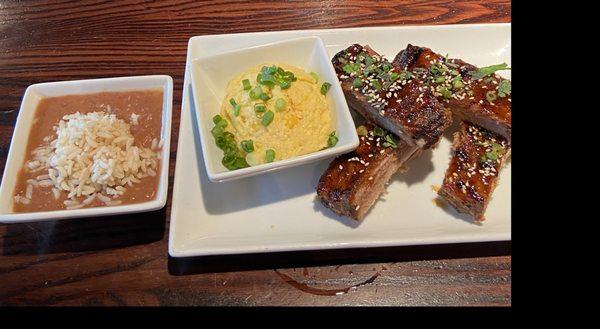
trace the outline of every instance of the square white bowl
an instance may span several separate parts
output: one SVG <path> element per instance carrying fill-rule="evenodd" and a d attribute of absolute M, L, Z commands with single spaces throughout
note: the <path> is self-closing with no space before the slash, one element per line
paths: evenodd
<path fill-rule="evenodd" d="M 163 75 L 154 75 L 152 76 L 141 76 L 95 79 L 42 83 L 29 86 L 24 94 L 13 135 L 0 188 L 0 223 L 13 223 L 84 217 L 111 215 L 149 211 L 161 209 L 166 204 L 168 185 L 168 179 L 172 110 L 173 79 L 169 76 Z M 163 95 L 161 140 L 164 140 L 161 152 L 161 167 L 157 193 L 155 199 L 141 203 L 115 206 L 85 208 L 70 210 L 62 210 L 22 213 L 12 213 L 14 199 L 13 194 L 17 176 L 24 163 L 28 137 L 39 101 L 43 98 L 79 94 L 87 94 L 103 92 L 116 92 L 140 90 L 148 89 L 163 89 Z"/>
<path fill-rule="evenodd" d="M 359 143 L 353 120 L 329 56 L 321 39 L 317 37 L 305 37 L 284 41 L 265 44 L 222 53 L 217 55 L 192 59 L 192 91 L 196 109 L 195 114 L 197 118 L 205 167 L 210 181 L 215 182 L 223 182 L 279 170 L 313 162 L 348 152 L 356 148 Z M 213 116 L 219 113 L 228 82 L 239 74 L 258 64 L 285 63 L 302 68 L 308 72 L 316 72 L 319 76 L 319 83 L 326 82 L 331 83 L 331 87 L 327 95 L 327 99 L 339 141 L 335 146 L 327 149 L 296 157 L 231 171 L 222 165 L 221 160 L 224 154 L 216 145 L 213 137 L 210 132 L 214 124 L 212 120 Z"/>

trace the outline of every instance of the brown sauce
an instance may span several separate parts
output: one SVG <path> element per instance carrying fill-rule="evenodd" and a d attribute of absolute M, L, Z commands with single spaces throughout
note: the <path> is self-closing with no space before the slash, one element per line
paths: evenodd
<path fill-rule="evenodd" d="M 34 149 L 43 144 L 46 136 L 56 137 L 53 128 L 66 115 L 78 112 L 83 114 L 100 111 L 115 114 L 117 118 L 130 124 L 133 112 L 139 116 L 137 125 L 131 125 L 131 132 L 135 140 L 134 146 L 150 148 L 154 138 L 161 139 L 163 95 L 162 90 L 140 90 L 138 91 L 116 92 L 105 92 L 93 94 L 60 96 L 42 99 L 36 109 L 35 117 L 28 137 L 25 162 L 32 158 L 31 153 Z M 13 210 L 15 213 L 60 210 L 67 208 L 62 202 L 67 199 L 67 193 L 62 190 L 59 200 L 54 199 L 51 187 L 38 187 L 33 188 L 32 198 L 30 204 L 14 203 Z M 140 183 L 135 184 L 131 187 L 127 186 L 126 192 L 114 200 L 121 200 L 123 204 L 129 204 L 145 202 L 155 198 L 157 192 L 160 168 L 160 160 L 156 176 L 142 178 Z M 39 175 L 48 174 L 44 171 L 28 172 L 24 162 L 18 176 L 17 181 L 13 195 L 24 195 L 28 185 L 27 179 L 35 179 Z M 84 208 L 92 207 L 105 206 L 98 198 Z M 85 197 L 81 197 L 78 201 L 82 201 Z"/>

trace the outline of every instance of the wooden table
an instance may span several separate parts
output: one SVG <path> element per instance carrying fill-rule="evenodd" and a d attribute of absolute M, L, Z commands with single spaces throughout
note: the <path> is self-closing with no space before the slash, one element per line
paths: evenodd
<path fill-rule="evenodd" d="M 169 258 L 167 253 L 169 202 L 163 211 L 133 216 L 8 225 L 0 225 L 0 305 L 511 305 L 511 242 L 346 250 L 200 258 L 180 260 Z M 3 170 L 20 101 L 26 86 L 39 82 L 129 75 L 168 74 L 175 80 L 170 181 L 172 185 L 177 145 L 182 87 L 187 41 L 194 35 L 280 30 L 354 27 L 358 26 L 511 22 L 511 1 L 338 1 L 232 1 L 34 1 L 28 2 L 0 0 L 0 170 Z M 350 286 L 356 286 L 345 294 L 334 294 Z"/>

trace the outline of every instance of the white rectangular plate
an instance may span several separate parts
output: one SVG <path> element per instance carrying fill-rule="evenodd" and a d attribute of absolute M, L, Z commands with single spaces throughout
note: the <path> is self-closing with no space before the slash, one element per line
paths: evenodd
<path fill-rule="evenodd" d="M 331 56 L 353 43 L 367 44 L 390 60 L 409 43 L 429 47 L 436 51 L 481 66 L 507 62 L 510 66 L 511 38 L 511 24 L 387 27 L 295 31 L 218 35 L 194 37 L 189 40 L 183 93 L 182 108 L 169 237 L 169 255 L 177 257 L 320 249 L 367 247 L 511 240 L 511 168 L 510 159 L 500 176 L 500 182 L 489 205 L 483 225 L 475 225 L 468 217 L 458 214 L 452 209 L 438 207 L 432 201 L 437 197 L 431 186 L 440 186 L 450 158 L 451 134 L 447 133 L 436 150 L 426 152 L 419 158 L 409 163 L 410 169 L 407 173 L 395 175 L 387 189 L 388 193 L 378 200 L 363 222 L 359 223 L 334 214 L 315 200 L 315 185 L 330 161 L 323 161 L 278 172 L 225 183 L 211 183 L 206 176 L 191 93 L 190 59 L 260 44 L 306 36 L 318 36 L 322 38 Z M 510 79 L 510 71 L 505 71 L 504 76 Z"/>

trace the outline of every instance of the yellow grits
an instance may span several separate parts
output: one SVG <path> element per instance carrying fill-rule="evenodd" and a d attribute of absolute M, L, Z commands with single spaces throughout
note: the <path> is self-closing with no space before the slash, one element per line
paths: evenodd
<path fill-rule="evenodd" d="M 274 64 L 287 71 L 291 71 L 297 79 L 288 89 L 282 89 L 276 84 L 271 90 L 266 86 L 260 85 L 256 80 L 263 66 L 269 66 L 273 64 L 264 64 L 252 68 L 242 73 L 228 83 L 224 100 L 221 107 L 221 115 L 228 123 L 226 130 L 233 134 L 238 145 L 243 140 L 252 140 L 254 145 L 254 151 L 247 154 L 246 160 L 250 166 L 267 162 L 265 158 L 266 149 L 273 149 L 275 153 L 275 161 L 315 152 L 327 147 L 328 135 L 333 132 L 331 113 L 325 96 L 320 93 L 322 81 L 317 82 L 311 75 L 299 68 L 284 64 Z M 261 125 L 261 119 L 264 113 L 255 113 L 255 104 L 265 104 L 266 110 L 275 113 L 272 122 L 267 126 Z M 263 91 L 272 97 L 266 101 L 251 99 L 248 92 L 257 86 L 261 86 Z M 232 97 L 241 107 L 238 117 L 234 115 L 233 107 L 229 102 Z M 277 99 L 284 99 L 286 106 L 280 110 L 276 109 L 276 103 Z M 244 90 L 242 81 L 247 78 L 253 87 L 249 90 Z"/>

